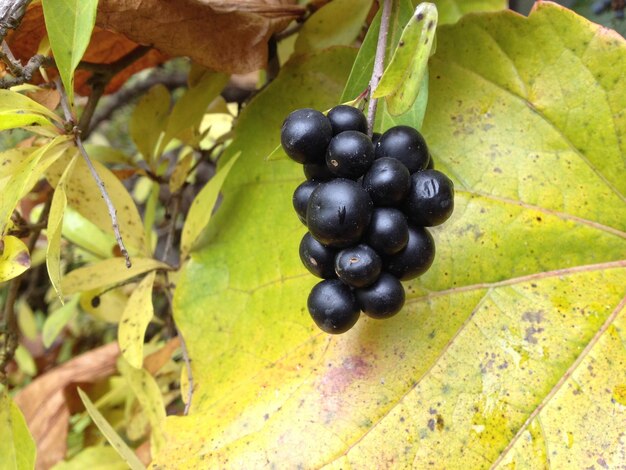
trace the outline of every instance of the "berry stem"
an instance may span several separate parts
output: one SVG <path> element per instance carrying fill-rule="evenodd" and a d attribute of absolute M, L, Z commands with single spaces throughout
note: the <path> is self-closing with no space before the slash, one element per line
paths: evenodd
<path fill-rule="evenodd" d="M 372 97 L 383 75 L 387 40 L 391 13 L 391 8 L 392 0 L 383 0 L 380 28 L 378 38 L 373 70 L 369 86 L 370 94 L 370 98 L 367 117 L 368 123 L 368 135 L 372 137 L 378 99 Z"/>

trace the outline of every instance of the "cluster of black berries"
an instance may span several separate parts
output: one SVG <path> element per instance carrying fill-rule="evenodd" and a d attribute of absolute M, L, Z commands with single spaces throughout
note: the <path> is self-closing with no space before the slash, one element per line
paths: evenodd
<path fill-rule="evenodd" d="M 409 126 L 398 126 L 368 138 L 366 118 L 360 110 L 341 104 L 330 110 L 327 116 L 313 109 L 299 109 L 289 115 L 282 126 L 281 143 L 289 157 L 303 165 L 307 180 L 298 186 L 293 195 L 293 204 L 299 218 L 309 230 L 302 239 L 299 251 L 304 266 L 314 275 L 324 279 L 313 288 L 308 299 L 308 309 L 315 323 L 326 333 L 343 333 L 354 325 L 362 311 L 371 317 L 381 319 L 393 316 L 403 307 L 405 292 L 400 280 L 412 279 L 424 273 L 432 264 L 435 253 L 434 239 L 424 227 L 439 225 L 449 217 L 453 209 L 453 184 L 443 173 L 434 170 L 427 146 L 421 134 Z"/>

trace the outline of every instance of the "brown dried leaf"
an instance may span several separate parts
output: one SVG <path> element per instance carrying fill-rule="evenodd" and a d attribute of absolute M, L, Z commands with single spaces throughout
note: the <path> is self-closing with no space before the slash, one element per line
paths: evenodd
<path fill-rule="evenodd" d="M 92 383 L 113 374 L 116 370 L 116 360 L 119 355 L 118 343 L 111 343 L 81 355 L 39 377 L 16 395 L 15 401 L 24 415 L 31 433 L 37 444 L 37 468 L 48 468 L 64 458 L 67 445 L 68 422 L 70 415 L 70 403 L 68 403 L 68 396 L 77 383 Z"/>
<path fill-rule="evenodd" d="M 100 0 L 98 8 L 97 24 L 84 57 L 85 61 L 101 64 L 111 63 L 125 55 L 140 44 L 153 46 L 154 48 L 114 77 L 107 88 L 106 93 L 114 92 L 133 74 L 142 69 L 158 65 L 170 57 L 185 56 L 210 69 L 230 73 L 242 73 L 260 69 L 267 63 L 267 43 L 272 34 L 282 29 L 293 19 L 304 13 L 304 8 L 294 4 L 293 0 L 272 0 L 224 2 L 217 0 L 181 0 L 174 2 L 170 0 Z M 30 6 L 19 28 L 8 36 L 7 40 L 15 56 L 24 63 L 35 54 L 45 34 L 45 26 L 41 4 Z M 89 93 L 88 79 L 92 73 L 85 70 L 77 70 L 75 81 L 76 92 L 84 95 Z"/>

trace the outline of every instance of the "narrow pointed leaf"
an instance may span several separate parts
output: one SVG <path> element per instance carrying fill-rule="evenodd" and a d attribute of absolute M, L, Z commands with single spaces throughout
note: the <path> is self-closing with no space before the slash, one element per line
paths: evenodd
<path fill-rule="evenodd" d="M 141 99 L 133 111 L 129 125 L 130 135 L 138 150 L 147 162 L 152 162 L 158 141 L 165 128 L 166 123 L 171 104 L 171 97 L 169 92 L 165 86 L 161 85 L 156 85 L 149 90 Z"/>
<path fill-rule="evenodd" d="M 78 311 L 77 308 L 79 296 L 75 294 L 71 300 L 53 312 L 47 317 L 43 327 L 42 336 L 44 347 L 49 348 L 54 342 L 63 329 L 71 320 Z"/>

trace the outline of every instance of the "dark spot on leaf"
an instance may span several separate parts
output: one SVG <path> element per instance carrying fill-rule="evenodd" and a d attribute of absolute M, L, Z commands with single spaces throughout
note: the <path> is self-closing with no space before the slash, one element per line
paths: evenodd
<path fill-rule="evenodd" d="M 432 29 L 434 26 L 434 21 L 431 20 L 428 24 L 427 27 L 428 30 Z"/>
<path fill-rule="evenodd" d="M 423 20 L 424 16 L 423 13 L 420 13 L 416 15 L 417 20 L 419 21 Z"/>
<path fill-rule="evenodd" d="M 100 304 L 100 297 L 98 296 L 94 296 L 91 300 L 91 305 L 93 308 L 97 308 Z"/>
<path fill-rule="evenodd" d="M 430 431 L 434 431 L 435 427 L 435 420 L 431 418 L 431 419 L 428 420 L 428 424 L 427 424 Z"/>
<path fill-rule="evenodd" d="M 405 43 L 403 43 L 405 42 L 401 40 L 398 45 L 398 47 L 403 47 Z"/>

